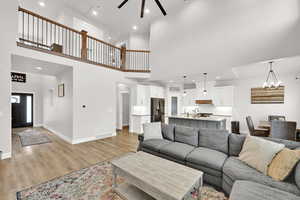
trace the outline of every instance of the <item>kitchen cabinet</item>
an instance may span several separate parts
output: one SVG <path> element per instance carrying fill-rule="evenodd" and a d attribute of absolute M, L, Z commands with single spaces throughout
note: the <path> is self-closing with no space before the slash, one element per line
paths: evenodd
<path fill-rule="evenodd" d="M 198 100 L 198 96 L 199 90 L 195 89 L 189 89 L 191 90 L 186 90 L 186 95 L 182 97 L 182 105 L 185 107 L 191 106 L 195 106 L 195 101 Z"/>
<path fill-rule="evenodd" d="M 165 98 L 165 91 L 163 87 L 157 86 L 150 86 L 150 94 L 151 98 Z"/>
<path fill-rule="evenodd" d="M 216 106 L 233 106 L 234 91 L 234 87 L 232 86 L 226 86 L 222 87 L 214 87 L 213 92 L 213 97 L 212 95 L 213 100 L 213 104 Z"/>

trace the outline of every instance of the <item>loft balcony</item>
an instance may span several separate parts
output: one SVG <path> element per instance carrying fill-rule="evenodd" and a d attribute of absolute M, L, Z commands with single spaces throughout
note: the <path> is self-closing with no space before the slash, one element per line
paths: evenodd
<path fill-rule="evenodd" d="M 18 8 L 19 15 L 19 37 L 17 43 L 18 46 L 51 54 L 75 60 L 108 68 L 125 72 L 139 72 L 150 73 L 150 64 L 149 59 L 150 51 L 144 50 L 129 50 L 125 48 L 120 48 L 114 45 L 91 36 L 84 30 L 79 31 L 39 15 L 23 8 Z"/>

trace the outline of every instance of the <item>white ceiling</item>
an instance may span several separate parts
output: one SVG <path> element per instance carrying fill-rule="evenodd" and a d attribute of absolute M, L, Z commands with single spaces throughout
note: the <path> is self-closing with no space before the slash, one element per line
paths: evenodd
<path fill-rule="evenodd" d="M 150 13 L 145 15 L 143 19 L 140 18 L 141 4 L 141 0 L 130 0 L 120 9 L 117 8 L 118 6 L 123 0 L 84 0 L 86 1 L 78 0 L 64 0 L 66 4 L 74 10 L 79 12 L 84 15 L 90 19 L 98 22 L 107 26 L 111 30 L 119 35 L 127 34 L 133 31 L 132 28 L 133 25 L 137 25 L 140 32 L 145 32 L 149 31 L 150 22 L 157 17 L 164 17 L 156 4 L 154 0 L 147 0 L 145 8 L 150 9 Z M 160 0 L 168 14 L 174 13 L 184 5 L 184 0 Z M 99 12 L 98 16 L 91 16 L 91 9 L 95 9 Z"/>
<path fill-rule="evenodd" d="M 149 32 L 151 22 L 159 17 L 164 17 L 156 4 L 154 0 L 147 0 L 145 8 L 150 9 L 150 13 L 145 15 L 143 19 L 140 18 L 141 0 L 129 0 L 126 5 L 119 9 L 117 8 L 123 0 L 53 0 L 43 0 L 46 6 L 43 8 L 37 3 L 42 0 L 19 0 L 21 6 L 47 17 L 53 18 L 57 17 L 64 8 L 70 8 L 100 27 L 104 26 L 110 31 L 110 35 L 114 36 L 114 40 L 125 37 L 129 34 L 133 32 L 138 32 L 142 33 Z M 189 1 L 179 0 L 160 0 L 161 3 L 169 15 L 175 13 Z M 96 10 L 99 14 L 96 16 L 92 16 L 92 10 Z M 135 25 L 138 26 L 138 30 L 135 31 L 131 28 Z"/>
<path fill-rule="evenodd" d="M 234 80 L 245 79 L 258 78 L 256 77 L 262 78 L 266 78 L 269 71 L 269 61 L 264 61 L 246 65 L 232 68 L 224 72 L 217 72 L 208 74 L 208 81 L 221 81 Z M 291 57 L 273 60 L 274 62 L 273 66 L 274 70 L 279 76 L 279 78 L 283 76 L 294 75 L 295 77 L 300 75 L 300 56 L 294 56 L 296 57 Z M 200 74 L 187 75 L 186 82 L 190 82 L 197 81 L 195 82 L 203 81 L 204 77 L 202 73 Z M 160 82 L 167 83 L 183 83 L 183 76 L 178 76 L 176 77 L 170 77 L 167 79 Z"/>
<path fill-rule="evenodd" d="M 12 71 L 21 72 L 33 73 L 38 74 L 46 75 L 55 76 L 60 73 L 67 70 L 72 70 L 72 67 L 64 65 L 53 63 L 43 61 L 25 57 L 17 55 L 12 55 Z M 41 68 L 41 70 L 36 69 L 38 68 Z"/>

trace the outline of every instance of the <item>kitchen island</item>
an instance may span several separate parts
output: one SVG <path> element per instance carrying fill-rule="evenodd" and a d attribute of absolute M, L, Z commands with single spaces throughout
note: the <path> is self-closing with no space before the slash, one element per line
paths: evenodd
<path fill-rule="evenodd" d="M 173 124 L 178 125 L 191 127 L 198 128 L 206 128 L 213 129 L 226 130 L 226 118 L 222 117 L 213 117 L 215 116 L 207 117 L 196 117 L 188 116 L 169 116 L 169 124 Z"/>

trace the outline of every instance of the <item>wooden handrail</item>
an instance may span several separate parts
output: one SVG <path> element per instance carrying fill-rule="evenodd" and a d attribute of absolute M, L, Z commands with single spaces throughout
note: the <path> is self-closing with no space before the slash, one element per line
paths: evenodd
<path fill-rule="evenodd" d="M 79 31 L 42 16 L 26 9 L 18 7 L 18 10 L 21 14 L 21 36 L 19 40 L 18 46 L 23 47 L 27 47 L 35 50 L 39 49 L 43 52 L 49 52 L 50 54 L 59 55 L 73 59 L 82 61 L 127 72 L 150 72 L 149 68 L 149 57 L 150 51 L 146 50 L 128 50 L 125 48 L 121 48 L 92 36 L 88 35 L 88 32 L 83 30 Z M 128 56 L 128 62 L 126 61 Z"/>
<path fill-rule="evenodd" d="M 151 53 L 151 51 L 147 50 L 126 50 L 127 52 L 131 52 L 144 53 Z"/>
<path fill-rule="evenodd" d="M 40 15 L 30 11 L 20 7 L 19 6 L 18 11 L 21 11 L 28 14 L 41 19 L 53 24 L 69 30 L 75 32 L 79 34 L 81 34 L 81 32 L 69 27 L 54 21 L 50 19 L 44 17 Z"/>
<path fill-rule="evenodd" d="M 96 38 L 88 35 L 88 39 L 89 38 L 98 42 L 102 43 L 111 47 L 114 48 L 121 50 L 122 49 L 118 47 L 106 42 Z"/>

